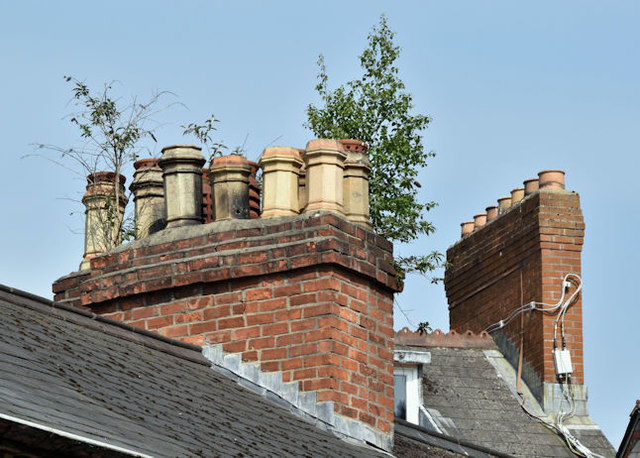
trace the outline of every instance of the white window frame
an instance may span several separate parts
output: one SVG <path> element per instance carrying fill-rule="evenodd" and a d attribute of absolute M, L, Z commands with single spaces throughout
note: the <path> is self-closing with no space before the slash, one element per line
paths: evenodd
<path fill-rule="evenodd" d="M 394 366 L 394 375 L 403 375 L 406 379 L 406 421 L 414 424 L 419 425 L 419 409 L 421 402 L 421 386 L 419 372 L 417 365 Z"/>

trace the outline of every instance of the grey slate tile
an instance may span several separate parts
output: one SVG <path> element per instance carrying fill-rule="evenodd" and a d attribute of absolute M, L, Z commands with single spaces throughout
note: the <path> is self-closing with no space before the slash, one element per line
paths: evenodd
<path fill-rule="evenodd" d="M 423 404 L 429 409 L 436 409 L 442 417 L 440 421 L 450 420 L 455 424 L 455 428 L 447 427 L 448 432 L 466 440 L 497 451 L 517 456 L 540 457 L 538 456 L 574 457 L 562 439 L 525 413 L 505 383 L 485 356 L 481 349 L 461 348 L 429 347 L 428 350 L 431 354 L 431 363 L 424 367 L 423 386 Z M 616 453 L 600 431 L 581 431 L 579 439 L 584 438 L 584 444 L 595 452 L 607 456 L 612 456 Z"/>
<path fill-rule="evenodd" d="M 83 315 L 53 307 L 45 300 L 40 301 L 5 288 L 0 290 L 0 413 L 144 454 L 158 456 L 372 456 L 379 454 L 375 450 L 348 443 L 302 419 L 212 369 L 196 350 L 172 344 L 122 328 L 110 329 L 119 325 L 94 321 Z"/>

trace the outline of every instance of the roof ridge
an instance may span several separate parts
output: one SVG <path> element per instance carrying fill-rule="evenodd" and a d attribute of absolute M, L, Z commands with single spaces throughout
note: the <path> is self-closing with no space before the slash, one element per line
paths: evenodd
<path fill-rule="evenodd" d="M 394 339 L 396 344 L 403 345 L 431 347 L 441 346 L 442 347 L 467 348 L 495 348 L 495 344 L 492 338 L 487 332 L 483 331 L 477 335 L 468 329 L 464 334 L 451 329 L 447 334 L 440 329 L 436 329 L 430 333 L 425 333 L 413 332 L 408 327 L 404 327 L 396 333 Z"/>
<path fill-rule="evenodd" d="M 2 284 L 0 284 L 0 298 L 21 307 L 25 307 L 71 321 L 76 324 L 106 333 L 116 337 L 167 353 L 180 358 L 201 364 L 209 365 L 208 361 L 202 355 L 202 348 L 197 345 L 169 338 L 153 332 L 143 329 L 82 309 L 70 306 L 41 297 L 31 293 Z M 28 301 L 20 301 L 12 300 L 12 297 L 20 297 Z"/>

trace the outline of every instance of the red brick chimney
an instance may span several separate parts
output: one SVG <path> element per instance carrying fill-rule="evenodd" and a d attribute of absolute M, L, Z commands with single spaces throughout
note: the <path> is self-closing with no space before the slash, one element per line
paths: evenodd
<path fill-rule="evenodd" d="M 564 189 L 564 171 L 545 171 L 540 173 L 540 189 L 533 191 L 473 232 L 466 234 L 447 251 L 447 259 L 450 265 L 445 274 L 445 285 L 450 311 L 450 328 L 460 332 L 471 331 L 479 333 L 507 318 L 518 308 L 532 302 L 550 304 L 557 304 L 566 286 L 566 298 L 576 291 L 579 281 L 574 277 L 570 278 L 570 285 L 563 286 L 563 280 L 567 274 L 581 275 L 581 252 L 584 235 L 584 224 L 578 194 Z M 523 357 L 522 377 L 546 408 L 554 408 L 554 400 L 558 396 L 556 371 L 554 365 L 554 327 L 558 314 L 529 310 L 512 319 L 508 324 L 494 326 L 494 338 L 514 367 L 518 368 L 520 351 Z M 569 352 L 572 365 L 571 381 L 577 386 L 578 396 L 586 398 L 583 367 L 582 314 L 581 297 L 579 293 L 566 311 L 564 322 L 566 348 Z M 558 330 L 557 346 L 561 349 L 560 331 Z"/>
<path fill-rule="evenodd" d="M 90 269 L 73 273 L 56 281 L 53 286 L 56 301 L 83 308 L 169 337 L 204 346 L 219 344 L 225 352 L 239 354 L 244 362 L 260 362 L 260 370 L 277 372 L 284 382 L 295 382 L 301 393 L 315 393 L 318 411 L 332 410 L 323 420 L 338 433 L 369 442 L 387 450 L 391 450 L 393 430 L 393 295 L 397 288 L 391 243 L 339 215 L 317 209 L 310 213 L 283 217 L 229 220 L 167 229 L 112 250 L 91 260 Z"/>

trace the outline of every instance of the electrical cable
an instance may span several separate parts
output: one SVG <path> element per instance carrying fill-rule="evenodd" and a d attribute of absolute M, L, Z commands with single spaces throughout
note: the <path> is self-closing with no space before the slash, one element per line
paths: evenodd
<path fill-rule="evenodd" d="M 409 317 L 405 310 L 401 307 L 397 299 L 394 296 L 394 304 L 400 311 L 411 328 L 415 328 L 417 327 L 412 321 Z"/>
<path fill-rule="evenodd" d="M 558 312 L 554 323 L 553 346 L 555 352 L 558 347 L 558 327 L 560 327 L 561 349 L 566 350 L 566 340 L 564 319 L 568 310 L 582 289 L 582 281 L 579 275 L 572 273 L 568 273 L 563 278 L 560 298 L 556 304 L 550 304 L 533 301 L 518 307 L 505 319 L 499 321 L 486 328 L 486 332 L 491 334 L 503 328 L 518 316 L 528 311 L 539 311 L 546 314 L 552 314 Z M 561 396 L 559 400 L 554 423 L 532 413 L 521 403 L 522 409 L 530 416 L 539 421 L 562 437 L 571 451 L 577 455 L 588 458 L 604 458 L 592 452 L 575 437 L 564 424 L 565 421 L 575 416 L 576 410 L 575 398 L 570 373 L 556 374 L 561 388 Z M 565 300 L 566 294 L 573 284 L 574 290 L 570 296 Z M 566 402 L 568 410 L 562 408 Z"/>

